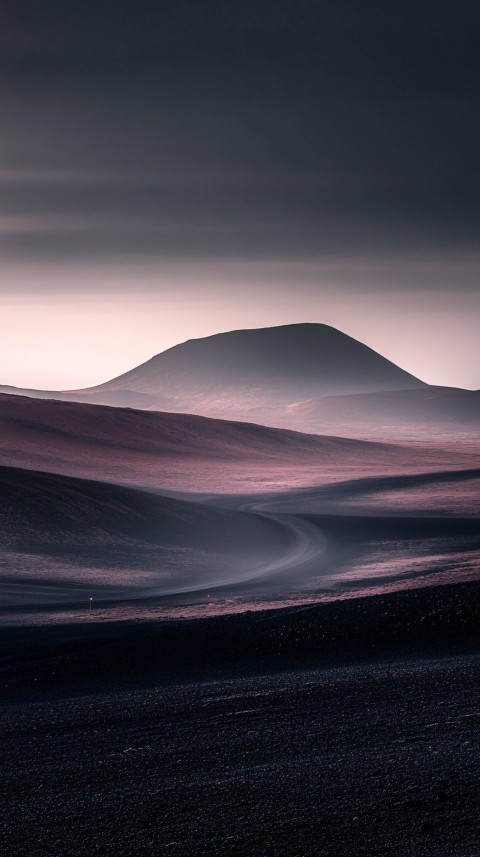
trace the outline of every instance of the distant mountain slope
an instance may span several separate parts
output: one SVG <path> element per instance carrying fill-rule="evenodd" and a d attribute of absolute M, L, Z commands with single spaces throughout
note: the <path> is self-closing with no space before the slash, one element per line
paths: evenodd
<path fill-rule="evenodd" d="M 420 388 L 424 383 L 403 370 L 365 345 L 330 326 L 319 324 L 295 324 L 277 327 L 231 331 L 200 339 L 191 340 L 171 348 L 123 375 L 84 392 L 93 393 L 130 390 L 185 407 L 186 399 L 201 402 L 216 397 L 249 396 L 254 399 L 291 401 L 292 393 L 297 398 L 330 393 L 362 392 L 389 389 Z"/>
<path fill-rule="evenodd" d="M 118 377 L 97 386 L 82 390 L 56 392 L 0 387 L 1 392 L 114 405 L 197 413 L 224 418 L 240 416 L 246 420 L 249 408 L 257 406 L 269 408 L 321 395 L 396 389 L 417 389 L 425 384 L 360 342 L 330 326 L 319 324 L 295 324 L 271 328 L 238 330 L 185 342 L 155 356 L 145 363 Z"/>
<path fill-rule="evenodd" d="M 50 400 L 96 404 L 110 405 L 114 407 L 128 407 L 148 410 L 157 408 L 156 401 L 150 395 L 125 390 L 109 391 L 97 393 L 69 392 L 28 388 L 20 388 L 10 385 L 0 385 L 0 394 L 20 396 L 27 396 L 31 398 Z"/>
<path fill-rule="evenodd" d="M 270 328 L 233 331 L 186 342 L 169 349 L 130 371 L 101 385 L 83 390 L 55 392 L 0 387 L 0 391 L 32 397 L 103 404 L 115 407 L 197 414 L 217 419 L 246 421 L 304 432 L 370 439 L 414 438 L 417 432 L 435 437 L 457 432 L 475 433 L 480 426 L 480 392 L 430 386 L 406 372 L 365 345 L 329 326 L 318 324 L 297 324 Z"/>
<path fill-rule="evenodd" d="M 193 415 L 161 413 L 5 395 L 0 395 L 0 464 L 79 476 L 132 485 L 144 485 L 180 490 L 236 492 L 265 490 L 292 485 L 311 484 L 368 473 L 407 472 L 409 468 L 434 468 L 470 466 L 470 458 L 458 450 L 448 456 L 435 450 L 331 437 L 322 437 L 252 424 L 210 419 Z"/>
<path fill-rule="evenodd" d="M 437 436 L 468 434 L 473 435 L 480 430 L 480 391 L 475 391 L 431 386 L 415 390 L 397 390 L 357 394 L 318 397 L 278 409 L 271 414 L 271 424 L 308 432 L 320 432 L 332 431 L 341 436 L 352 436 L 364 438 L 375 436 L 402 438 L 417 438 L 427 436 L 432 440 Z"/>

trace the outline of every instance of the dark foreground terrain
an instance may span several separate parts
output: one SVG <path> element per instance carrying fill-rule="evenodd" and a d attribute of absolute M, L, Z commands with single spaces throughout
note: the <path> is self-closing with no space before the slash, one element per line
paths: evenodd
<path fill-rule="evenodd" d="M 480 707 L 479 584 L 466 583 L 295 609 L 193 620 L 3 628 L 0 682 L 4 702 L 1 720 L 0 850 L 13 857 L 80 855 L 309 855 L 394 855 L 398 857 L 477 857 L 480 852 Z"/>
<path fill-rule="evenodd" d="M 9 855 L 179 855 L 348 855 L 431 855 L 437 857 L 475 857 L 479 854 L 480 706 L 478 687 L 480 657 L 469 655 L 436 659 L 417 659 L 170 686 L 4 707 L 2 729 L 2 852 Z"/>

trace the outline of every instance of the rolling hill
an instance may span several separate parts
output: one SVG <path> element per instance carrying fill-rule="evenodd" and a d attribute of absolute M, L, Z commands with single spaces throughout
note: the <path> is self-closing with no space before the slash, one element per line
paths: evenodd
<path fill-rule="evenodd" d="M 472 466 L 472 455 L 458 449 L 448 452 L 410 444 L 406 446 L 327 436 L 317 436 L 252 424 L 211 419 L 193 415 L 165 413 L 38 399 L 0 394 L 0 464 L 138 486 L 146 486 L 174 491 L 217 492 L 227 493 L 261 491 L 385 473 Z"/>
<path fill-rule="evenodd" d="M 305 432 L 331 432 L 339 436 L 363 438 L 430 440 L 435 443 L 465 435 L 476 438 L 480 427 L 480 391 L 432 386 L 411 390 L 391 390 L 378 392 L 318 397 L 275 408 L 268 415 L 270 424 Z M 267 414 L 259 409 L 251 414 L 252 419 L 260 419 Z"/>
<path fill-rule="evenodd" d="M 0 466 L 0 599 L 2 608 L 63 604 L 80 602 L 88 605 L 89 596 L 97 600 L 148 597 L 207 588 L 224 581 L 226 577 L 236 580 L 260 563 L 283 553 L 286 540 L 278 527 L 250 514 L 218 509 L 112 484 Z"/>

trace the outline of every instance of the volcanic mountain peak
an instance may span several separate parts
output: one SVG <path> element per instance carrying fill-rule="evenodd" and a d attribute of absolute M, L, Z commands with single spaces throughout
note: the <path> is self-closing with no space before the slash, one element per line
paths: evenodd
<path fill-rule="evenodd" d="M 313 323 L 304 323 L 266 328 L 237 330 L 186 341 L 158 354 L 130 371 L 98 386 L 82 390 L 54 393 L 0 387 L 0 391 L 22 393 L 35 398 L 50 398 L 140 409 L 194 414 L 223 419 L 245 421 L 308 432 L 377 439 L 415 436 L 419 430 L 443 434 L 457 429 L 470 433 L 478 428 L 480 393 L 431 387 L 354 338 L 328 325 Z"/>
<path fill-rule="evenodd" d="M 274 390 L 278 396 L 283 390 L 289 400 L 294 387 L 297 398 L 306 398 L 311 395 L 338 392 L 353 392 L 424 387 L 424 383 L 355 339 L 328 325 L 313 323 L 303 323 L 267 328 L 237 330 L 187 341 L 159 354 L 127 373 L 88 391 L 123 389 L 164 396 L 167 404 L 171 397 L 184 396 L 185 392 L 194 393 L 201 398 L 216 392 L 220 394 L 235 387 L 244 393 Z"/>

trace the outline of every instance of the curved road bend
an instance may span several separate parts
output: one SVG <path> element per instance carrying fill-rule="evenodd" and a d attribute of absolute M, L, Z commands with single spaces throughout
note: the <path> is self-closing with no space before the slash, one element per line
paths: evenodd
<path fill-rule="evenodd" d="M 281 514 L 264 510 L 268 503 L 246 503 L 238 510 L 260 517 L 269 522 L 273 522 L 286 532 L 288 540 L 288 548 L 279 555 L 255 565 L 212 579 L 194 584 L 188 584 L 183 587 L 175 586 L 157 593 L 162 596 L 192 593 L 221 588 L 226 588 L 275 576 L 283 572 L 295 569 L 299 570 L 324 553 L 325 541 L 320 530 L 315 525 L 289 514 Z"/>

